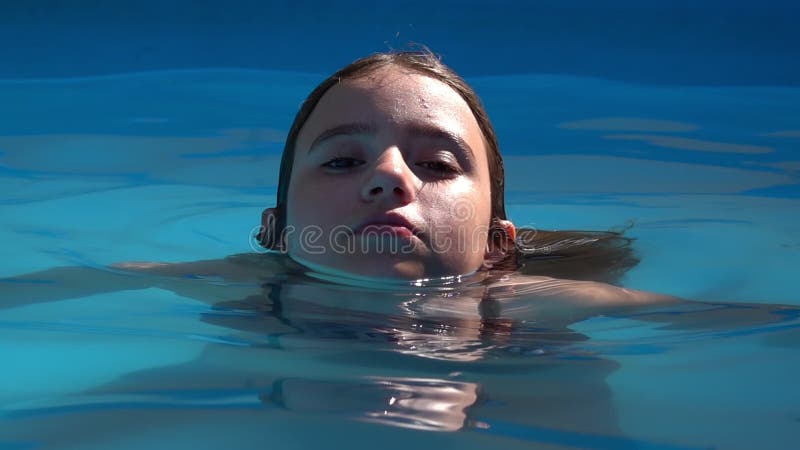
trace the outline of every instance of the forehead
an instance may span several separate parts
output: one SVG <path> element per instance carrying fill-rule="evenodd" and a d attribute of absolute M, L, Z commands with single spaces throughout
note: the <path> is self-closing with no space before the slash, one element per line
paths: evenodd
<path fill-rule="evenodd" d="M 431 125 L 459 135 L 478 153 L 485 153 L 482 132 L 468 104 L 458 93 L 445 83 L 425 75 L 390 65 L 355 79 L 347 79 L 335 85 L 325 93 L 313 111 L 298 137 L 298 149 L 307 148 L 316 135 L 330 128 L 351 123 L 371 123 L 377 125 L 380 133 L 381 128 L 401 128 L 407 125 Z"/>

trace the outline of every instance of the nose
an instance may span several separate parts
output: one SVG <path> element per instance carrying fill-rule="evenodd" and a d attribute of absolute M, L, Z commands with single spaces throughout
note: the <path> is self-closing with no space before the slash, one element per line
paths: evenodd
<path fill-rule="evenodd" d="M 375 165 L 362 189 L 362 199 L 367 202 L 386 201 L 393 204 L 403 205 L 411 203 L 415 199 L 417 192 L 417 177 L 406 163 L 401 152 L 398 148 L 394 147 L 386 150 L 375 163 Z"/>

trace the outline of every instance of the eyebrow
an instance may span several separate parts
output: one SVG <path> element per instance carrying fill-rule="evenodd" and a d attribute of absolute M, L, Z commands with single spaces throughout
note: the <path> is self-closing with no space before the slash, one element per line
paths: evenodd
<path fill-rule="evenodd" d="M 431 139 L 442 140 L 450 142 L 454 144 L 462 151 L 469 161 L 475 161 L 475 156 L 473 150 L 463 138 L 457 134 L 447 130 L 438 127 L 423 123 L 413 123 L 405 126 L 406 133 L 416 136 L 425 137 Z"/>
<path fill-rule="evenodd" d="M 375 124 L 367 123 L 353 123 L 349 124 L 345 124 L 333 127 L 324 131 L 316 137 L 309 148 L 309 154 L 317 147 L 326 141 L 335 137 L 356 135 L 375 134 L 377 131 L 377 127 Z"/>
<path fill-rule="evenodd" d="M 472 149 L 462 137 L 454 133 L 435 126 L 424 123 L 413 123 L 403 126 L 404 133 L 417 137 L 423 137 L 431 139 L 443 140 L 451 142 L 464 152 L 468 159 L 474 161 L 475 157 Z M 317 136 L 312 143 L 309 149 L 309 153 L 326 141 L 339 136 L 367 135 L 377 133 L 378 129 L 377 125 L 373 123 L 351 123 L 336 126 L 324 131 Z"/>

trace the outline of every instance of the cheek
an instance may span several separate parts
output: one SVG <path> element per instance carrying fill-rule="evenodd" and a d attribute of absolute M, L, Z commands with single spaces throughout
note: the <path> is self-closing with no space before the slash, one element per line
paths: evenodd
<path fill-rule="evenodd" d="M 301 226 L 306 225 L 319 225 L 338 224 L 341 220 L 342 216 L 347 214 L 347 207 L 352 204 L 353 186 L 346 180 L 331 181 L 328 177 L 316 175 L 312 176 L 305 176 L 301 175 L 291 181 L 287 197 L 287 225 Z"/>
<path fill-rule="evenodd" d="M 469 224 L 480 224 L 488 221 L 490 212 L 490 196 L 487 189 L 483 189 L 479 183 L 464 180 L 463 182 L 457 182 L 443 188 L 434 191 L 436 207 L 433 211 L 439 219 L 446 219 L 450 222 Z"/>
<path fill-rule="evenodd" d="M 427 192 L 427 197 L 420 196 L 424 207 L 427 211 L 427 219 L 440 237 L 445 238 L 452 242 L 456 241 L 464 243 L 459 248 L 464 248 L 463 245 L 469 244 L 465 250 L 475 248 L 477 253 L 483 249 L 488 231 L 490 211 L 490 195 L 474 183 L 468 182 L 460 185 L 452 185 L 445 188 L 433 189 Z"/>

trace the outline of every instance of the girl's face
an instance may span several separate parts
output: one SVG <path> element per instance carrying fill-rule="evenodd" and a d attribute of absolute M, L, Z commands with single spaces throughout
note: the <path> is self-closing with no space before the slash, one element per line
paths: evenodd
<path fill-rule="evenodd" d="M 482 133 L 469 107 L 457 92 L 438 80 L 390 65 L 358 79 L 346 80 L 332 87 L 321 99 L 298 136 L 286 205 L 286 244 L 290 257 L 308 265 L 370 277 L 414 279 L 470 273 L 478 269 L 484 261 L 491 210 L 490 183 L 486 150 Z"/>

